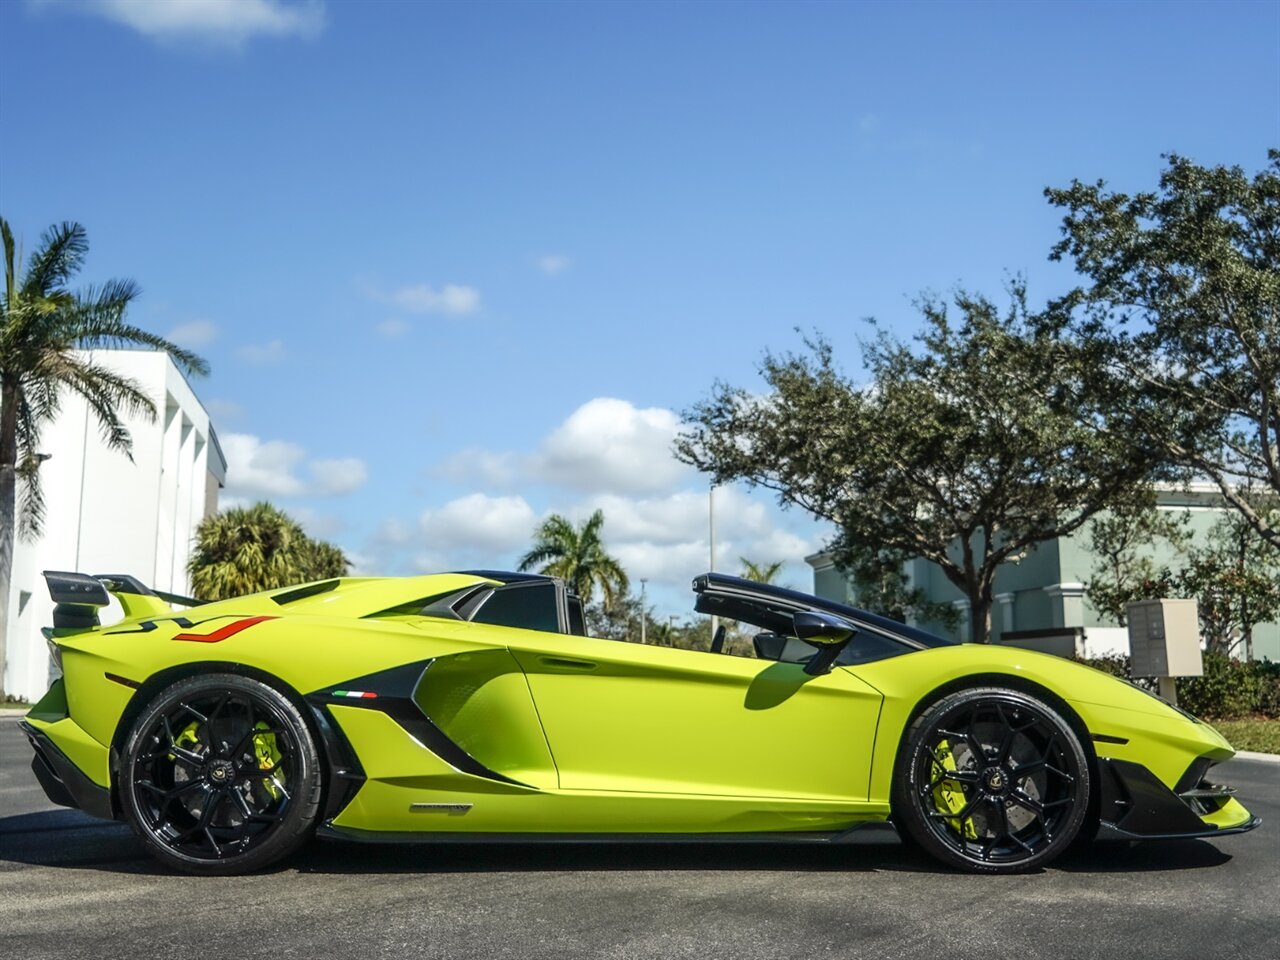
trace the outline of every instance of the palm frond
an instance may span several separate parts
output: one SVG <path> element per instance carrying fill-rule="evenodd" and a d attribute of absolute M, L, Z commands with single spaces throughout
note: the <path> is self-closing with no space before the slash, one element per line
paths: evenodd
<path fill-rule="evenodd" d="M 16 300 L 16 244 L 8 221 L 0 216 L 0 235 L 3 239 L 3 249 L 5 273 L 5 285 L 3 311 L 5 322 L 8 318 L 9 306 Z"/>
<path fill-rule="evenodd" d="M 32 254 L 21 287 L 24 296 L 33 299 L 46 296 L 67 281 L 80 270 L 88 249 L 87 235 L 83 226 L 73 222 L 64 222 L 47 230 L 42 236 L 40 248 Z"/>
<path fill-rule="evenodd" d="M 15 473 L 20 486 L 20 497 L 17 508 L 17 525 L 20 538 L 30 541 L 41 535 L 45 514 L 45 505 L 38 471 L 42 461 L 37 449 L 40 423 L 48 416 L 48 394 L 37 391 L 35 395 L 37 404 L 34 408 L 30 396 L 23 392 L 19 392 L 18 411 L 15 427 L 17 458 Z M 56 391 L 53 408 L 56 412 Z"/>
<path fill-rule="evenodd" d="M 132 380 L 92 363 L 72 360 L 67 365 L 59 379 L 86 402 L 98 421 L 101 437 L 107 446 L 125 453 L 132 461 L 132 448 L 131 437 L 120 416 L 120 410 L 154 419 L 157 411 L 153 402 Z"/>
<path fill-rule="evenodd" d="M 178 365 L 189 373 L 205 375 L 209 372 L 208 363 L 199 355 L 164 338 L 124 321 L 123 314 L 129 304 L 141 292 L 132 281 L 115 280 L 88 290 L 78 298 L 70 333 L 77 345 L 88 348 L 99 347 L 146 346 L 169 354 Z"/>

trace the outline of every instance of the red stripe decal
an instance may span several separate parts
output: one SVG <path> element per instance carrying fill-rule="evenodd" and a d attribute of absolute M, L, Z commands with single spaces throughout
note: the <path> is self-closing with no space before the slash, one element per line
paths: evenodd
<path fill-rule="evenodd" d="M 211 633 L 206 634 L 186 633 L 181 633 L 174 636 L 174 641 L 190 641 L 206 643 L 217 643 L 261 622 L 278 618 L 272 616 L 260 616 L 251 618 L 236 620 Z"/>

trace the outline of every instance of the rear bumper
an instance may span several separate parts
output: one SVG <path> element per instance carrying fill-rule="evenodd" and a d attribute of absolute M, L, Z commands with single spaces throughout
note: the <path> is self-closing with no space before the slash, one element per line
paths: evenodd
<path fill-rule="evenodd" d="M 89 815 L 105 819 L 116 819 L 109 790 L 95 783 L 72 762 L 53 742 L 50 737 L 24 720 L 19 724 L 33 748 L 32 770 L 49 800 L 56 804 L 81 810 Z"/>
<path fill-rule="evenodd" d="M 1100 758 L 1100 818 L 1099 839 L 1154 840 L 1219 837 L 1250 831 L 1261 824 L 1261 818 L 1252 815 L 1231 796 L 1232 791 L 1203 782 L 1203 777 L 1211 765 L 1207 757 L 1197 760 L 1172 790 L 1143 765 L 1123 760 Z"/>

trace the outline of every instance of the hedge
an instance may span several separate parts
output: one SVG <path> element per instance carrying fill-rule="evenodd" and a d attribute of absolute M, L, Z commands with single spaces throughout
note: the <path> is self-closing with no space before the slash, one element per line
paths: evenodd
<path fill-rule="evenodd" d="M 1209 719 L 1236 719 L 1259 715 L 1271 718 L 1280 718 L 1280 664 L 1267 660 L 1249 662 L 1231 658 L 1221 653 L 1207 652 L 1203 655 L 1203 677 L 1178 677 L 1176 683 L 1179 705 L 1193 714 Z M 1085 664 L 1134 682 L 1146 689 L 1155 691 L 1155 681 L 1149 678 L 1132 678 L 1130 671 L 1130 661 L 1127 655 L 1110 655 L 1102 657 L 1082 660 Z"/>

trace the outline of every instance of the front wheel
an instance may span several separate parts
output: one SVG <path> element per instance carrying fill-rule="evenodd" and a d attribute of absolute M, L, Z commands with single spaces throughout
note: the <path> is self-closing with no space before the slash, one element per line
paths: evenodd
<path fill-rule="evenodd" d="M 1045 865 L 1069 847 L 1085 822 L 1090 796 L 1089 765 L 1079 739 L 1068 723 L 1051 706 L 1021 691 L 994 687 L 965 690 L 946 697 L 925 711 L 907 731 L 895 776 L 894 817 L 920 846 L 942 862 L 973 872 L 1014 873 Z"/>
<path fill-rule="evenodd" d="M 294 704 L 280 692 L 256 680 L 233 674 L 211 674 L 180 680 L 164 690 L 142 711 L 126 739 L 121 759 L 119 794 L 126 819 L 153 855 L 170 867 L 196 874 L 237 874 L 261 868 L 288 855 L 305 841 L 318 815 L 322 786 L 319 756 L 309 728 Z"/>

